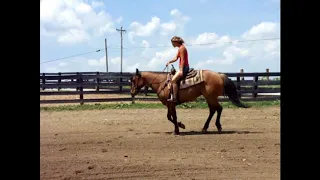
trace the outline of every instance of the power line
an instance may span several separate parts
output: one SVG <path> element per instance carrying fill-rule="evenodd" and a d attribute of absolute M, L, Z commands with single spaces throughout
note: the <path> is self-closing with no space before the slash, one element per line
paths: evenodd
<path fill-rule="evenodd" d="M 234 41 L 224 42 L 218 42 L 206 43 L 190 44 L 187 46 L 206 45 L 210 45 L 222 43 L 228 43 L 226 44 L 235 43 L 252 42 L 262 41 L 273 40 L 278 40 L 281 38 L 269 38 L 265 39 L 261 39 L 243 40 Z M 69 58 L 80 56 L 93 53 L 96 52 L 100 52 L 101 50 L 105 50 L 105 48 L 101 49 L 99 49 L 97 50 L 84 53 L 82 53 L 65 57 L 51 60 L 43 62 L 40 62 L 40 64 L 42 64 L 57 61 Z M 119 49 L 125 49 L 142 48 L 157 48 L 172 47 L 170 46 L 151 46 L 149 47 L 142 46 L 138 47 L 130 47 L 126 48 L 122 47 L 122 48 L 116 47 L 112 47 L 110 48 Z"/>
<path fill-rule="evenodd" d="M 69 56 L 61 58 L 51 60 L 42 62 L 39 63 L 42 64 L 52 62 L 61 60 L 70 58 L 84 55 L 93 53 L 97 52 L 101 52 L 99 51 L 104 50 L 105 52 L 105 49 L 99 49 L 97 50 L 88 52 L 74 55 Z"/>
<path fill-rule="evenodd" d="M 265 39 L 261 39 L 245 40 L 239 40 L 224 42 L 218 42 L 206 43 L 202 43 L 190 44 L 188 45 L 187 43 L 188 46 L 205 45 L 222 44 L 224 43 L 228 44 L 235 43 L 250 42 L 261 41 L 274 40 L 278 40 L 281 38 L 269 38 Z M 169 47 L 173 47 L 168 45 L 167 45 L 165 46 L 153 46 L 147 47 L 143 46 L 135 47 L 128 47 L 124 49 L 139 48 L 158 48 Z"/>
<path fill-rule="evenodd" d="M 69 58 L 74 57 L 80 56 L 83 55 L 90 54 L 95 52 L 99 52 L 104 49 L 99 49 L 97 50 L 88 52 L 74 55 L 61 58 L 51 60 L 43 62 L 40 62 L 40 64 L 48 63 L 51 62 L 60 60 Z"/>

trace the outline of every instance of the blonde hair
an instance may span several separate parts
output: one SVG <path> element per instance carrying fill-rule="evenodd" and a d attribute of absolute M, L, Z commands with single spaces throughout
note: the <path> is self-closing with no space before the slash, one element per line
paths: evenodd
<path fill-rule="evenodd" d="M 172 43 L 173 42 L 177 42 L 181 44 L 185 43 L 183 39 L 182 38 L 178 36 L 175 36 L 171 38 Z"/>

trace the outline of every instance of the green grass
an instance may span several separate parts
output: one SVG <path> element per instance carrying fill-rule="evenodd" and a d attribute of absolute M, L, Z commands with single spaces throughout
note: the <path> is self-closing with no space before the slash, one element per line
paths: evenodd
<path fill-rule="evenodd" d="M 44 107 L 40 107 L 40 111 L 71 111 L 88 110 L 92 110 L 113 109 L 143 109 L 162 108 L 166 108 L 165 106 L 159 103 L 137 103 L 133 104 L 127 103 L 119 103 L 115 104 L 95 104 L 73 105 L 64 105 L 58 106 Z M 247 102 L 243 102 L 243 103 L 252 107 L 263 107 L 274 106 L 278 106 L 280 105 L 280 101 L 278 100 L 274 100 L 276 101 L 263 101 Z M 177 106 L 177 108 L 182 109 L 204 109 L 208 108 L 207 104 L 203 101 L 199 101 L 201 102 L 193 102 L 187 103 Z M 229 102 L 222 102 L 221 105 L 225 108 L 238 108 Z"/>
<path fill-rule="evenodd" d="M 281 88 L 281 85 L 259 85 L 258 88 Z M 240 86 L 243 87 L 251 88 L 254 86 Z"/>

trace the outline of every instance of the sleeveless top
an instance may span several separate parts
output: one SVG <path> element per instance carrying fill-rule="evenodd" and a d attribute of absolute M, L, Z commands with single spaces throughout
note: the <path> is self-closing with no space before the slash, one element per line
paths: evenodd
<path fill-rule="evenodd" d="M 189 66 L 188 59 L 188 54 L 187 50 L 185 50 L 184 61 L 184 66 Z M 179 65 L 180 66 L 182 62 L 181 59 L 180 55 L 180 51 L 178 51 Z"/>

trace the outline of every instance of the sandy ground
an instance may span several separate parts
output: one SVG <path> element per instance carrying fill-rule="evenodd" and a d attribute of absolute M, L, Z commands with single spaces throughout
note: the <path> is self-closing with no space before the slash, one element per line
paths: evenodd
<path fill-rule="evenodd" d="M 173 124 L 166 119 L 166 109 L 152 109 L 101 110 L 62 112 L 40 112 L 40 179 L 60 179 L 64 180 L 83 179 L 89 180 L 110 179 L 193 179 L 229 179 L 238 180 L 248 179 L 253 180 L 280 179 L 280 107 L 270 107 L 268 108 L 232 109 L 224 108 L 221 120 L 223 130 L 222 134 L 218 134 L 214 124 L 216 115 L 211 122 L 208 134 L 201 134 L 200 131 L 203 126 L 208 115 L 208 110 L 186 110 L 178 109 L 178 117 L 186 126 L 186 130 L 181 130 L 182 135 L 176 136 L 172 134 Z"/>

